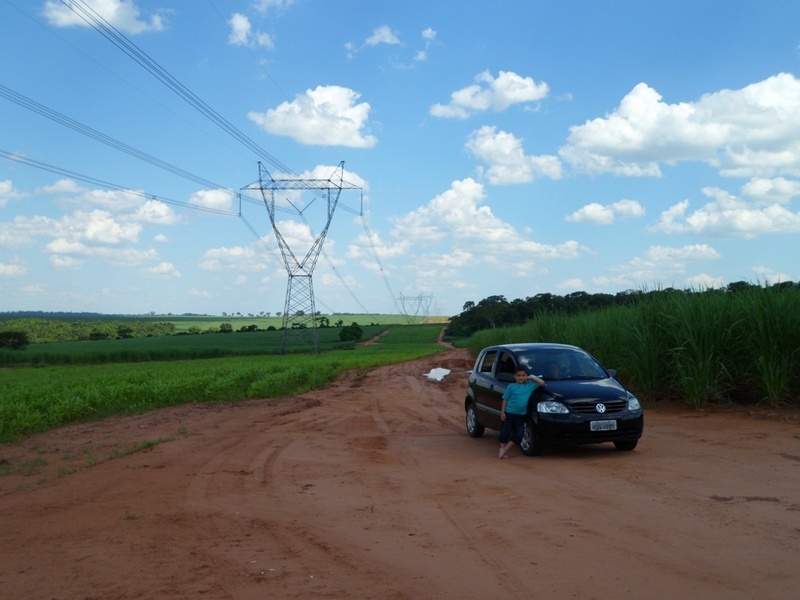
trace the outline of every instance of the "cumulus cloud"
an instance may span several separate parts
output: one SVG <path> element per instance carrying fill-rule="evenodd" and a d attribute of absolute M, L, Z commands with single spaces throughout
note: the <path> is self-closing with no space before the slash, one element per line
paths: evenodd
<path fill-rule="evenodd" d="M 488 70 L 476 76 L 476 83 L 451 93 L 451 101 L 447 104 L 434 104 L 430 109 L 430 114 L 437 117 L 465 119 L 474 114 L 491 110 L 497 112 L 503 111 L 515 104 L 535 102 L 548 96 L 549 88 L 545 82 L 537 83 L 530 77 L 523 77 L 513 72 L 500 71 L 496 79 Z"/>
<path fill-rule="evenodd" d="M 7 263 L 0 263 L 0 277 L 5 277 L 9 278 L 21 276 L 27 274 L 27 263 L 16 257 Z"/>
<path fill-rule="evenodd" d="M 618 219 L 638 218 L 644 216 L 645 210 L 640 203 L 634 200 L 624 199 L 611 204 L 605 205 L 597 203 L 590 203 L 569 215 L 564 219 L 569 222 L 598 224 L 599 225 L 609 225 L 614 223 Z"/>
<path fill-rule="evenodd" d="M 780 233 L 800 233 L 800 215 L 776 203 L 764 206 L 750 203 L 723 190 L 715 187 L 707 187 L 702 189 L 702 193 L 713 200 L 692 212 L 689 208 L 689 200 L 683 200 L 662 212 L 657 223 L 652 230 L 670 234 L 692 234 L 719 237 L 731 237 L 754 238 L 760 235 Z"/>
<path fill-rule="evenodd" d="M 199 264 L 200 268 L 211 271 L 216 271 L 221 270 L 255 272 L 266 270 L 267 265 L 263 255 L 259 254 L 253 246 L 235 246 L 233 247 L 223 247 L 210 249 L 205 252 L 202 259 Z"/>
<path fill-rule="evenodd" d="M 6 205 L 8 201 L 22 198 L 24 195 L 15 189 L 11 180 L 0 181 L 0 208 Z"/>
<path fill-rule="evenodd" d="M 697 102 L 664 103 L 658 92 L 644 83 L 637 84 L 611 114 L 570 128 L 567 144 L 560 149 L 560 156 L 578 170 L 591 173 L 611 173 L 630 176 L 661 176 L 661 164 L 672 164 L 682 161 L 703 161 L 718 169 L 722 175 L 745 177 L 773 177 L 779 175 L 800 176 L 800 81 L 790 74 L 783 73 L 737 90 L 723 90 L 702 96 Z"/>
<path fill-rule="evenodd" d="M 161 14 L 155 13 L 143 19 L 139 8 L 133 0 L 84 0 L 81 4 L 85 4 L 89 9 L 88 13 L 90 17 L 98 16 L 119 31 L 130 34 L 137 34 L 155 31 L 162 31 L 166 25 Z M 81 11 L 74 11 L 65 4 L 57 0 L 47 0 L 42 9 L 42 14 L 51 25 L 58 27 L 71 27 L 75 26 L 90 27 L 91 25 L 81 17 Z"/>
<path fill-rule="evenodd" d="M 153 266 L 142 269 L 142 273 L 164 279 L 177 278 L 181 277 L 180 271 L 170 262 L 163 261 Z"/>
<path fill-rule="evenodd" d="M 255 10 L 263 14 L 265 14 L 271 11 L 282 11 L 294 4 L 294 0 L 256 0 L 253 6 Z"/>
<path fill-rule="evenodd" d="M 360 94 L 348 88 L 337 86 L 320 86 L 297 96 L 293 102 L 284 102 L 274 109 L 269 109 L 266 113 L 250 112 L 247 116 L 268 133 L 290 137 L 302 144 L 311 145 L 330 146 L 334 145 L 359 148 L 371 148 L 377 144 L 377 139 L 365 131 L 371 107 L 369 103 L 364 102 L 358 103 Z"/>
<path fill-rule="evenodd" d="M 376 46 L 380 44 L 397 45 L 401 43 L 399 38 L 395 32 L 393 32 L 389 26 L 384 25 L 374 29 L 372 34 L 364 41 L 367 46 Z"/>
<path fill-rule="evenodd" d="M 536 177 L 545 177 L 558 180 L 563 174 L 561 160 L 556 156 L 548 155 L 536 156 L 526 155 L 522 145 L 522 140 L 507 132 L 499 131 L 494 126 L 484 126 L 472 132 L 466 143 L 466 148 L 477 158 L 487 163 L 490 167 L 484 171 L 480 170 L 490 183 L 498 185 L 532 182 Z"/>
<path fill-rule="evenodd" d="M 691 289 L 701 290 L 708 289 L 718 289 L 724 287 L 724 278 L 720 276 L 712 276 L 705 273 L 701 273 L 696 275 L 685 278 L 685 284 Z"/>
<path fill-rule="evenodd" d="M 246 15 L 239 13 L 234 13 L 229 20 L 230 32 L 228 38 L 228 44 L 252 47 L 259 47 L 274 48 L 274 42 L 272 38 L 269 34 L 258 31 L 254 31 L 251 23 L 249 19 Z"/>
<path fill-rule="evenodd" d="M 620 274 L 620 278 L 616 279 L 616 283 L 632 282 L 638 284 L 653 282 L 662 282 L 670 278 L 680 278 L 684 276 L 689 263 L 695 264 L 700 262 L 719 259 L 721 255 L 712 247 L 706 244 L 697 244 L 680 247 L 651 246 L 646 252 L 644 257 L 636 257 L 625 264 L 612 266 L 611 270 Z"/>
<path fill-rule="evenodd" d="M 505 254 L 509 247 L 513 247 L 518 255 L 531 258 L 575 258 L 578 253 L 578 242 L 571 241 L 558 245 L 546 245 L 525 238 L 511 225 L 496 217 L 488 206 L 481 206 L 485 198 L 484 186 L 471 178 L 453 182 L 450 189 L 438 195 L 426 204 L 395 220 L 392 234 L 399 239 L 406 239 L 415 244 L 423 245 L 447 239 L 453 240 L 457 247 L 481 247 L 483 257 L 494 255 L 498 257 Z"/>
<path fill-rule="evenodd" d="M 800 196 L 800 181 L 794 180 L 789 180 L 782 177 L 778 177 L 773 179 L 765 178 L 754 178 L 742 187 L 742 196 L 752 199 L 762 204 L 772 204 L 774 203 L 785 204 L 789 203 L 793 198 Z"/>
<path fill-rule="evenodd" d="M 188 204 L 203 208 L 220 211 L 232 211 L 234 207 L 235 194 L 233 190 L 229 189 L 214 189 L 210 190 L 201 190 L 193 193 L 189 199 Z"/>
<path fill-rule="evenodd" d="M 351 59 L 361 50 L 368 47 L 375 47 L 382 44 L 391 45 L 401 45 L 402 43 L 397 34 L 387 25 L 383 25 L 374 29 L 370 36 L 369 35 L 360 46 L 353 42 L 348 42 L 344 44 L 347 54 L 348 59 Z"/>

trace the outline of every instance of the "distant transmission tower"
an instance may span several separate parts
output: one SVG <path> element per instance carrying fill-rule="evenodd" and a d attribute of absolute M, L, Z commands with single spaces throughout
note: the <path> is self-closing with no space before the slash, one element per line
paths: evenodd
<path fill-rule="evenodd" d="M 313 272 L 320 254 L 342 190 L 362 189 L 343 180 L 344 161 L 342 161 L 329 179 L 305 179 L 287 175 L 283 178 L 274 179 L 259 161 L 259 180 L 242 189 L 260 191 L 268 212 L 274 235 L 280 249 L 288 276 L 288 280 L 282 326 L 281 353 L 285 353 L 291 341 L 297 341 L 312 349 L 316 354 L 319 350 L 317 319 L 313 288 Z M 318 197 L 324 197 L 327 203 L 327 218 L 324 226 L 305 255 L 299 260 L 279 230 L 275 216 L 275 194 L 283 192 L 299 192 L 313 190 Z M 302 208 L 294 205 L 291 199 L 286 198 L 287 203 L 293 207 L 299 216 L 304 218 L 304 213 L 313 202 Z"/>
<path fill-rule="evenodd" d="M 433 297 L 420 294 L 419 296 L 411 297 L 401 295 L 398 299 L 401 309 L 408 323 L 412 324 L 420 314 L 425 318 L 429 316 L 429 312 Z"/>

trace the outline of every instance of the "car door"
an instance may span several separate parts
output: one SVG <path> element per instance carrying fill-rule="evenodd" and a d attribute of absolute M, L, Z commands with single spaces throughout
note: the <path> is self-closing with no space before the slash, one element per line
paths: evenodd
<path fill-rule="evenodd" d="M 501 421 L 502 396 L 508 384 L 514 381 L 513 373 L 516 369 L 516 363 L 512 355 L 505 350 L 497 349 L 487 349 L 476 363 L 477 368 L 473 374 L 474 381 L 473 388 L 475 393 L 476 407 L 482 424 L 490 428 L 499 429 Z"/>
<path fill-rule="evenodd" d="M 477 414 L 481 423 L 486 427 L 496 428 L 500 417 L 494 413 L 495 399 L 496 394 L 495 390 L 496 382 L 494 373 L 498 355 L 498 349 L 485 349 L 479 357 L 470 379 Z"/>

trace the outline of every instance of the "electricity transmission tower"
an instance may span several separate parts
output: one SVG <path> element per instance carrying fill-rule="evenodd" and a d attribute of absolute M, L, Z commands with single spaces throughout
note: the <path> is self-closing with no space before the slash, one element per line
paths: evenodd
<path fill-rule="evenodd" d="M 362 188 L 344 181 L 344 161 L 342 161 L 329 179 L 304 179 L 289 175 L 276 179 L 259 163 L 259 180 L 242 189 L 259 191 L 267 208 L 274 236 L 279 247 L 288 276 L 288 280 L 282 324 L 281 353 L 285 353 L 291 342 L 300 342 L 317 354 L 319 347 L 316 312 L 313 287 L 313 272 L 324 244 L 342 190 L 354 190 Z M 300 258 L 292 250 L 279 230 L 275 214 L 276 209 L 275 202 L 276 194 L 285 193 L 284 199 L 307 225 L 305 213 L 317 199 L 323 198 L 327 204 L 326 220 L 323 227 L 305 254 Z M 315 199 L 302 207 L 296 196 L 305 191 L 314 191 Z"/>
<path fill-rule="evenodd" d="M 408 323 L 413 324 L 416 318 L 421 314 L 425 317 L 429 316 L 429 312 L 433 297 L 420 294 L 419 296 L 411 297 L 401 295 L 398 299 L 402 311 Z"/>

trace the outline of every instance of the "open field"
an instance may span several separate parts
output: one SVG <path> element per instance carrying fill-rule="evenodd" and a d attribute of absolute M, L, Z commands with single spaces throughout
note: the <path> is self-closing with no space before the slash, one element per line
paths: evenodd
<path fill-rule="evenodd" d="M 437 342 L 442 330 L 438 325 L 389 326 L 365 327 L 365 341 L 359 345 L 349 341 L 345 350 L 331 350 L 318 354 L 277 354 L 280 332 L 240 333 L 47 344 L 39 346 L 65 346 L 68 353 L 60 366 L 51 366 L 48 361 L 59 355 L 51 354 L 35 361 L 41 368 L 19 367 L 0 371 L 0 440 L 5 441 L 67 423 L 95 419 L 117 413 L 135 413 L 188 402 L 233 402 L 253 398 L 269 398 L 305 391 L 332 381 L 341 372 L 397 362 L 437 353 L 443 349 Z M 232 345 L 228 347 L 208 346 L 209 343 Z M 218 356 L 214 358 L 188 359 L 202 356 Z M 379 335 L 378 339 L 369 344 L 370 337 Z M 328 334 L 339 335 L 333 328 Z"/>
<path fill-rule="evenodd" d="M 583 598 L 721 600 L 794 600 L 800 587 L 800 488 L 796 485 L 800 453 L 800 421 L 785 413 L 748 415 L 742 410 L 689 411 L 666 403 L 646 407 L 645 435 L 635 452 L 621 453 L 608 446 L 574 448 L 526 459 L 515 448 L 510 460 L 497 461 L 496 435 L 471 440 L 464 432 L 463 396 L 471 358 L 466 350 L 453 350 L 413 361 L 352 372 L 324 387 L 294 396 L 226 404 L 197 403 L 63 427 L 0 447 L 4 475 L 0 476 L 0 574 L 4 599 L 54 598 L 185 599 L 341 598 L 406 600 L 413 598 Z M 437 366 L 453 371 L 440 383 L 423 376 Z"/>

